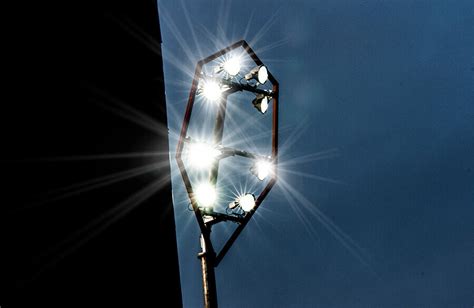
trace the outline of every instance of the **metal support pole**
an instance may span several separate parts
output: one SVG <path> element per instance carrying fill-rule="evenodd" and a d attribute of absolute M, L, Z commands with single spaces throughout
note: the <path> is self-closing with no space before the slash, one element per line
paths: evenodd
<path fill-rule="evenodd" d="M 202 251 L 198 256 L 201 260 L 203 285 L 204 305 L 205 308 L 217 308 L 217 296 L 215 272 L 215 266 L 216 254 L 210 240 L 210 225 L 208 230 L 201 234 L 201 245 Z M 227 99 L 227 95 L 224 94 L 220 101 L 220 103 L 218 108 L 214 130 L 214 143 L 219 144 L 222 142 Z M 218 159 L 214 164 L 210 172 L 210 182 L 214 185 L 216 185 L 219 165 Z"/>
<path fill-rule="evenodd" d="M 202 233 L 200 239 L 202 251 L 197 255 L 201 260 L 202 274 L 203 286 L 204 308 L 218 308 L 217 301 L 216 279 L 215 277 L 215 253 L 210 245 L 207 245 L 207 241 Z"/>

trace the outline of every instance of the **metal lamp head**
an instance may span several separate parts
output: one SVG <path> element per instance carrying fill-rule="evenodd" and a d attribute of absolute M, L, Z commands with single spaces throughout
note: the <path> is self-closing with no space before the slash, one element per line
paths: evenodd
<path fill-rule="evenodd" d="M 258 83 L 263 84 L 268 80 L 268 71 L 265 65 L 259 65 L 251 70 L 248 74 L 245 75 L 245 79 L 248 80 L 254 79 L 258 81 Z"/>
<path fill-rule="evenodd" d="M 263 94 L 257 94 L 255 99 L 252 102 L 252 103 L 257 110 L 263 114 L 265 114 L 268 109 L 269 103 L 269 102 L 271 99 L 271 97 Z"/>
<path fill-rule="evenodd" d="M 245 193 L 247 194 L 242 195 L 239 197 L 234 201 L 229 204 L 229 208 L 232 209 L 239 207 L 244 211 L 247 212 L 251 211 L 255 206 L 256 202 L 255 195 L 254 195 L 250 193 Z"/>

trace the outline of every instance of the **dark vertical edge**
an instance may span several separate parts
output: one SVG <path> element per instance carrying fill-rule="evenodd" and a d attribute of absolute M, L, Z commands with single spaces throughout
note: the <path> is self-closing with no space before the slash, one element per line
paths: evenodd
<path fill-rule="evenodd" d="M 157 31 L 157 37 L 159 44 L 159 51 L 160 59 L 159 63 L 158 72 L 159 77 L 157 82 L 159 90 L 158 93 L 158 98 L 161 111 L 165 114 L 162 119 L 164 125 L 168 128 L 168 122 L 166 100 L 166 93 L 165 88 L 163 62 L 162 44 L 163 44 L 161 32 L 161 27 L 160 22 L 158 1 L 154 0 L 151 0 L 155 6 Z M 173 247 L 169 247 L 169 249 L 173 249 L 173 255 L 175 255 L 177 273 L 178 273 L 177 277 L 176 277 L 178 285 L 176 287 L 177 291 L 174 295 L 178 302 L 179 302 L 179 306 L 183 307 L 182 300 L 181 287 L 178 252 L 176 230 L 176 226 L 172 193 L 171 183 L 170 183 L 169 192 L 171 201 L 169 206 L 169 210 L 167 213 L 167 220 L 169 224 L 173 231 L 175 238 Z M 162 149 L 169 153 L 169 133 L 166 138 L 167 149 Z M 171 168 L 169 164 L 166 168 L 169 175 L 170 173 L 170 180 L 171 182 Z"/>

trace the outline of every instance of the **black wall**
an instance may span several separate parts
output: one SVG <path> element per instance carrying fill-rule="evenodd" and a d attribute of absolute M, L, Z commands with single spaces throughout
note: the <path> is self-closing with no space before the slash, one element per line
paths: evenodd
<path fill-rule="evenodd" d="M 1 163 L 1 278 L 0 305 L 4 307 L 170 307 L 181 306 L 181 300 L 175 229 L 171 193 L 166 114 L 158 16 L 156 0 L 115 1 L 99 0 L 67 2 L 56 4 L 18 2 L 2 10 L 7 16 L 3 39 L 4 52 L 1 123 L 2 158 Z M 104 158 L 91 155 L 160 152 L 162 155 Z M 157 163 L 153 170 L 139 167 Z M 121 173 L 131 169 L 137 170 L 137 174 Z"/>

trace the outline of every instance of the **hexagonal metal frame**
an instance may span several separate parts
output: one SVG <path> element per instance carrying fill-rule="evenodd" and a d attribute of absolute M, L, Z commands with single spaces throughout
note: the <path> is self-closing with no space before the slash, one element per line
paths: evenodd
<path fill-rule="evenodd" d="M 207 224 L 203 218 L 203 214 L 195 200 L 192 185 L 187 172 L 182 158 L 182 154 L 187 137 L 187 133 L 199 82 L 201 78 L 203 66 L 241 46 L 258 66 L 263 65 L 263 63 L 248 44 L 245 40 L 241 40 L 201 60 L 197 63 L 182 126 L 179 140 L 177 145 L 176 156 L 177 163 L 182 177 L 194 212 L 208 251 L 215 255 L 213 266 L 216 267 L 220 262 L 244 228 L 260 205 L 268 194 L 276 182 L 277 178 L 278 148 L 278 114 L 279 84 L 269 71 L 268 78 L 272 85 L 272 111 L 273 115 L 272 122 L 272 153 L 271 157 L 274 167 L 274 171 L 271 178 L 261 193 L 256 198 L 254 209 L 246 213 L 241 220 L 235 221 L 240 224 L 234 231 L 216 257 L 210 238 L 211 224 Z M 225 95 L 224 101 L 224 105 L 218 113 L 216 121 L 220 120 L 222 126 L 225 116 L 225 103 L 228 95 Z M 222 139 L 222 128 L 221 133 L 220 139 Z M 216 181 L 217 179 L 217 170 L 216 172 Z"/>

